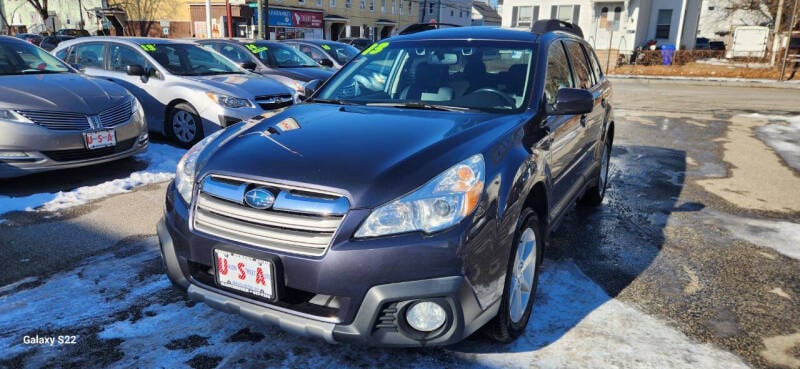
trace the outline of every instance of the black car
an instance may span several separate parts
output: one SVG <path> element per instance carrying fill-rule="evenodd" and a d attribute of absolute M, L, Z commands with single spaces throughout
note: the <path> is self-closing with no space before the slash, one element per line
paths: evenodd
<path fill-rule="evenodd" d="M 74 39 L 76 37 L 72 36 L 60 35 L 56 35 L 54 36 L 47 36 L 43 38 L 39 46 L 48 51 L 53 50 L 61 42 Z"/>
<path fill-rule="evenodd" d="M 333 69 L 322 66 L 308 56 L 285 44 L 260 40 L 255 41 L 216 39 L 206 39 L 195 41 L 204 46 L 209 47 L 249 70 L 275 79 L 296 91 L 299 95 L 303 96 L 305 83 L 314 80 L 325 81 L 334 73 Z"/>
<path fill-rule="evenodd" d="M 709 49 L 718 51 L 722 51 L 726 50 L 726 46 L 724 42 L 722 41 L 710 41 L 709 44 Z"/>
<path fill-rule="evenodd" d="M 495 340 L 508 343 L 520 335 L 531 317 L 539 267 L 548 235 L 576 201 L 588 206 L 601 204 L 606 190 L 614 129 L 610 86 L 594 52 L 575 25 L 552 20 L 535 23 L 532 32 L 484 27 L 447 28 L 388 38 L 369 47 L 301 103 L 264 119 L 239 123 L 206 138 L 186 153 L 167 192 L 165 214 L 157 229 L 168 278 L 192 298 L 216 308 L 331 342 L 355 342 L 383 346 L 416 346 L 443 345 L 460 341 L 482 327 Z"/>
<path fill-rule="evenodd" d="M 700 38 L 696 38 L 695 49 L 696 50 L 709 50 L 710 48 L 710 41 L 708 38 L 702 37 L 698 37 Z"/>
<path fill-rule="evenodd" d="M 358 54 L 360 50 L 348 44 L 340 42 L 324 40 L 298 39 L 293 39 L 289 40 L 281 41 L 296 48 L 313 59 L 320 64 L 324 66 L 333 68 L 338 70 Z"/>
<path fill-rule="evenodd" d="M 92 35 L 86 30 L 80 29 L 61 29 L 55 32 L 56 35 L 60 35 L 78 37 L 88 37 Z"/>
<path fill-rule="evenodd" d="M 350 37 L 346 37 L 344 38 L 340 38 L 336 41 L 343 43 L 351 45 L 359 50 L 363 50 L 374 42 L 370 39 L 366 38 Z"/>

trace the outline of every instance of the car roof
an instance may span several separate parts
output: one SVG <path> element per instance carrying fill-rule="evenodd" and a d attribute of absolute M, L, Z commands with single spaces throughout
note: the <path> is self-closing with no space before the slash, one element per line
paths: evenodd
<path fill-rule="evenodd" d="M 336 41 L 325 40 L 309 39 L 287 39 L 281 41 L 290 42 L 304 43 L 317 45 L 328 44 L 328 45 L 335 44 L 350 46 L 349 44 L 344 43 Z"/>
<path fill-rule="evenodd" d="M 508 41 L 520 41 L 535 42 L 539 40 L 539 35 L 525 30 L 506 29 L 495 27 L 469 26 L 471 27 L 458 27 L 444 28 L 422 31 L 409 34 L 392 37 L 392 39 L 397 41 L 404 40 L 442 40 L 465 39 L 491 40 Z"/>

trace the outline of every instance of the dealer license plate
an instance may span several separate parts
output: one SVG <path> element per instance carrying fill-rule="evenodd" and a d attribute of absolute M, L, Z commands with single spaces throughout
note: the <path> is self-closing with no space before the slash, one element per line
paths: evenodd
<path fill-rule="evenodd" d="M 273 266 L 271 262 L 222 250 L 215 249 L 216 269 L 216 276 L 217 282 L 220 286 L 244 292 L 269 299 L 272 299 L 274 295 L 273 274 Z"/>
<path fill-rule="evenodd" d="M 107 147 L 111 146 L 115 146 L 117 144 L 115 131 L 112 129 L 110 130 L 103 130 L 88 132 L 83 133 L 85 144 L 88 149 L 95 149 Z"/>

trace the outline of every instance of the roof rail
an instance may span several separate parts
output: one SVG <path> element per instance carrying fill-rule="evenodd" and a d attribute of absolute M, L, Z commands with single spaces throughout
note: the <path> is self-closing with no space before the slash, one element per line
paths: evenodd
<path fill-rule="evenodd" d="M 416 33 L 429 30 L 439 29 L 444 27 L 445 28 L 458 27 L 462 27 L 460 25 L 445 23 L 419 23 L 415 24 L 412 24 L 406 27 L 406 28 L 399 32 L 399 35 L 404 35 Z"/>
<path fill-rule="evenodd" d="M 555 19 L 538 20 L 533 24 L 531 29 L 533 33 L 541 34 L 553 31 L 562 31 L 576 35 L 582 38 L 584 37 L 583 33 L 581 29 L 578 25 L 571 23 Z"/>

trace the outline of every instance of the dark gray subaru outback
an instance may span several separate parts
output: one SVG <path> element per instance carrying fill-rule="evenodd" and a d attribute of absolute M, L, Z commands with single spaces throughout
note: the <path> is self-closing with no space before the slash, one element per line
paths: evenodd
<path fill-rule="evenodd" d="M 356 342 L 385 346 L 442 345 L 460 341 L 482 327 L 495 340 L 508 343 L 522 333 L 530 317 L 537 284 L 537 274 L 547 236 L 573 202 L 600 205 L 604 195 L 614 128 L 609 85 L 594 54 L 576 26 L 555 21 L 536 22 L 531 32 L 479 27 L 430 30 L 391 38 L 372 45 L 316 90 L 306 102 L 250 122 L 242 122 L 207 137 L 186 153 L 168 190 L 164 217 L 157 227 L 168 277 L 191 297 L 216 308 L 331 342 Z"/>

